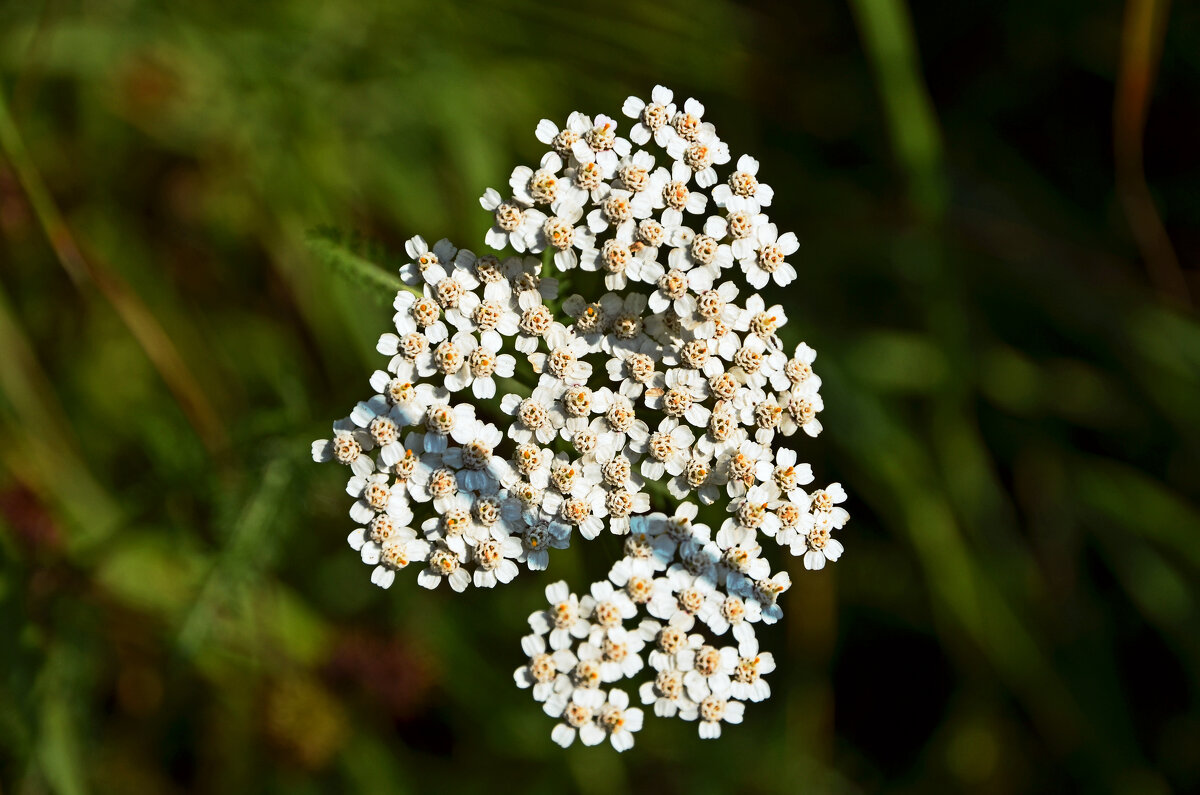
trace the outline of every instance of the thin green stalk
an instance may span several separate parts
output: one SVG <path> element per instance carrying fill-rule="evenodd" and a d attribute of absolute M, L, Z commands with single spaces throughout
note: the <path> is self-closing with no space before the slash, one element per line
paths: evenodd
<path fill-rule="evenodd" d="M 422 291 L 406 284 L 397 276 L 373 262 L 354 252 L 347 244 L 342 235 L 327 229 L 317 229 L 309 233 L 306 240 L 309 250 L 325 265 L 338 274 L 369 289 L 384 302 L 390 305 L 396 292 L 407 291 L 419 296 L 423 295 Z"/>
<path fill-rule="evenodd" d="M 865 51 L 870 59 L 883 104 L 896 156 L 909 181 L 910 197 L 914 207 L 928 218 L 940 217 L 947 205 L 947 189 L 944 176 L 941 136 L 934 109 L 922 78 L 910 15 L 903 0 L 850 0 Z"/>

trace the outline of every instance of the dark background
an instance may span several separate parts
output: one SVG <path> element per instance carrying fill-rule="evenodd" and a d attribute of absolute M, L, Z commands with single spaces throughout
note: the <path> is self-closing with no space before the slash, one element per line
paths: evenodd
<path fill-rule="evenodd" d="M 1200 295 L 1200 9 L 1188 2 L 912 3 L 899 0 L 563 4 L 386 1 L 351 3 L 32 1 L 0 5 L 0 704 L 0 791 L 18 793 L 557 791 L 611 792 L 1168 792 L 1200 789 L 1200 328 L 1188 296 Z M 783 622 L 761 634 L 780 660 L 773 697 L 713 744 L 697 740 L 694 725 L 649 718 L 632 753 L 553 746 L 550 721 L 512 681 L 525 619 L 549 578 L 524 577 L 496 592 L 425 592 L 407 578 L 383 593 L 347 548 L 343 473 L 308 460 L 309 443 L 362 397 L 390 311 L 387 291 L 343 278 L 306 246 L 306 234 L 324 224 L 373 242 L 354 248 L 393 268 L 413 233 L 480 249 L 488 218 L 475 199 L 539 153 L 534 124 L 576 110 L 617 114 L 627 94 L 646 96 L 657 81 L 701 99 L 735 153 L 755 153 L 777 196 L 771 217 L 801 237 L 800 280 L 786 291 L 790 335 L 818 349 L 826 433 L 804 448 L 822 481 L 841 480 L 851 494 L 845 558 L 819 574 L 794 571 Z M 587 582 L 579 548 L 557 557 L 550 574 Z"/>

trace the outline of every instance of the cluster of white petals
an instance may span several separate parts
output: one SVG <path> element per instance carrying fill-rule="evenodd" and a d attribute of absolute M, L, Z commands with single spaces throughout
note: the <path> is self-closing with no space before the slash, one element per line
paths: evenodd
<path fill-rule="evenodd" d="M 348 539 L 384 589 L 410 564 L 423 587 L 488 588 L 549 566 L 550 551 L 607 532 L 622 537 L 624 556 L 581 598 L 560 581 L 546 587 L 547 607 L 530 616 L 531 633 L 521 643 L 528 660 L 514 675 L 556 720 L 552 740 L 630 748 L 644 716 L 617 683 L 640 675 L 636 698 L 660 716 L 697 721 L 701 738 L 718 737 L 723 723 L 741 723 L 745 703 L 768 699 L 772 654 L 760 651 L 755 629 L 781 619 L 780 595 L 791 586 L 788 572 L 774 569 L 763 547 L 780 546 L 812 570 L 838 559 L 844 548 L 833 536 L 849 519 L 839 483 L 820 488 L 790 441 L 821 432 L 821 379 L 813 372 L 814 350 L 802 343 L 787 351 L 776 332 L 788 321 L 782 305 L 767 305 L 758 290 L 795 281 L 796 235 L 780 232 L 764 212 L 774 197 L 754 158 L 743 154 L 721 179 L 731 154 L 694 98 L 677 105 L 671 91 L 658 85 L 648 101 L 630 96 L 622 108 L 632 125 L 625 139 L 613 118 L 572 113 L 563 125 L 543 119 L 535 137 L 549 148 L 535 165 L 514 168 L 505 193 L 489 188 L 479 200 L 493 218 L 485 255 L 416 237 L 409 240 L 393 328 L 377 343 L 388 364 L 369 379 L 374 394 L 333 425 L 333 438 L 313 442 L 313 458 L 349 466 L 350 517 L 358 524 Z"/>

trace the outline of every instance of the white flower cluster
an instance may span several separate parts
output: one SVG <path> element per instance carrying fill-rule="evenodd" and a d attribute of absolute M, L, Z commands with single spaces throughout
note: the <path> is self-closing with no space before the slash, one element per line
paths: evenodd
<path fill-rule="evenodd" d="M 369 380 L 375 394 L 334 425 L 332 439 L 313 442 L 313 458 L 350 466 L 351 518 L 359 525 L 348 538 L 382 588 L 411 563 L 421 568 L 416 581 L 431 589 L 445 579 L 455 591 L 510 582 L 521 569 L 546 570 L 551 549 L 565 549 L 576 534 L 590 541 L 605 530 L 623 538 L 624 556 L 580 599 L 561 581 L 545 588 L 549 607 L 530 616 L 533 632 L 521 643 L 529 659 L 514 675 L 556 719 L 553 740 L 631 748 L 643 714 L 615 684 L 651 668 L 636 694 L 659 715 L 698 721 L 700 737 L 719 737 L 722 723 L 740 723 L 746 702 L 767 699 L 773 657 L 759 650 L 755 627 L 780 620 L 779 595 L 791 585 L 786 571 L 773 572 L 761 542 L 772 541 L 816 570 L 839 558 L 843 546 L 831 535 L 848 521 L 841 485 L 812 489 L 813 471 L 785 441 L 799 431 L 816 437 L 822 405 L 812 348 L 802 343 L 788 353 L 777 335 L 787 313 L 729 279 L 740 274 L 754 290 L 795 281 L 796 235 L 779 232 L 764 212 L 774 195 L 746 154 L 722 183 L 717 170 L 732 158 L 694 98 L 677 107 L 671 90 L 656 86 L 649 102 L 630 96 L 622 110 L 634 121 L 626 140 L 612 118 L 573 113 L 562 127 L 544 119 L 535 136 L 550 148 L 536 166 L 513 169 L 508 196 L 488 188 L 480 202 L 495 218 L 485 243 L 508 257 L 479 255 L 442 240 L 431 247 L 420 237 L 409 239 L 392 331 L 379 338 L 378 350 L 391 360 Z M 699 521 L 701 509 L 717 512 L 717 530 Z M 559 296 L 566 283 L 593 293 Z"/>

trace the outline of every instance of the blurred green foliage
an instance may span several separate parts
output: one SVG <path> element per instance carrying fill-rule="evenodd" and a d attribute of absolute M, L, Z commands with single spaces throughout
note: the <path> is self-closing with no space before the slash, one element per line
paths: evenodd
<path fill-rule="evenodd" d="M 1155 46 L 1123 61 L 1120 4 L 904 4 L 898 0 L 737 5 L 720 0 L 579 7 L 531 2 L 178 3 L 44 1 L 0 5 L 0 82 L 9 121 L 0 184 L 0 792 L 36 793 L 528 791 L 539 792 L 1111 791 L 1145 793 L 1200 789 L 1200 323 L 1150 288 L 1139 247 L 1116 191 L 1112 155 L 1113 96 L 1121 63 L 1159 62 Z M 611 113 L 658 81 L 702 99 L 734 150 L 755 153 L 778 194 L 773 216 L 803 240 L 803 279 L 786 294 L 793 336 L 819 349 L 827 432 L 806 448 L 819 477 L 846 482 L 853 499 L 843 562 L 816 575 L 796 571 L 785 620 L 763 639 L 782 658 L 771 699 L 717 744 L 701 744 L 690 725 L 651 719 L 631 754 L 552 746 L 549 721 L 511 681 L 525 619 L 545 579 L 456 598 L 412 586 L 378 591 L 349 551 L 341 473 L 310 464 L 307 447 L 363 393 L 391 298 L 377 285 L 348 281 L 305 244 L 310 230 L 327 225 L 371 242 L 346 249 L 386 264 L 412 233 L 478 247 L 488 221 L 475 197 L 537 154 L 533 125 L 576 109 Z M 1181 263 L 1199 257 L 1200 13 L 1180 3 L 1170 11 L 1145 136 L 1146 179 Z M 565 554 L 552 573 L 582 582 L 581 558 Z M 32 173 L 62 216 L 38 204 Z"/>

